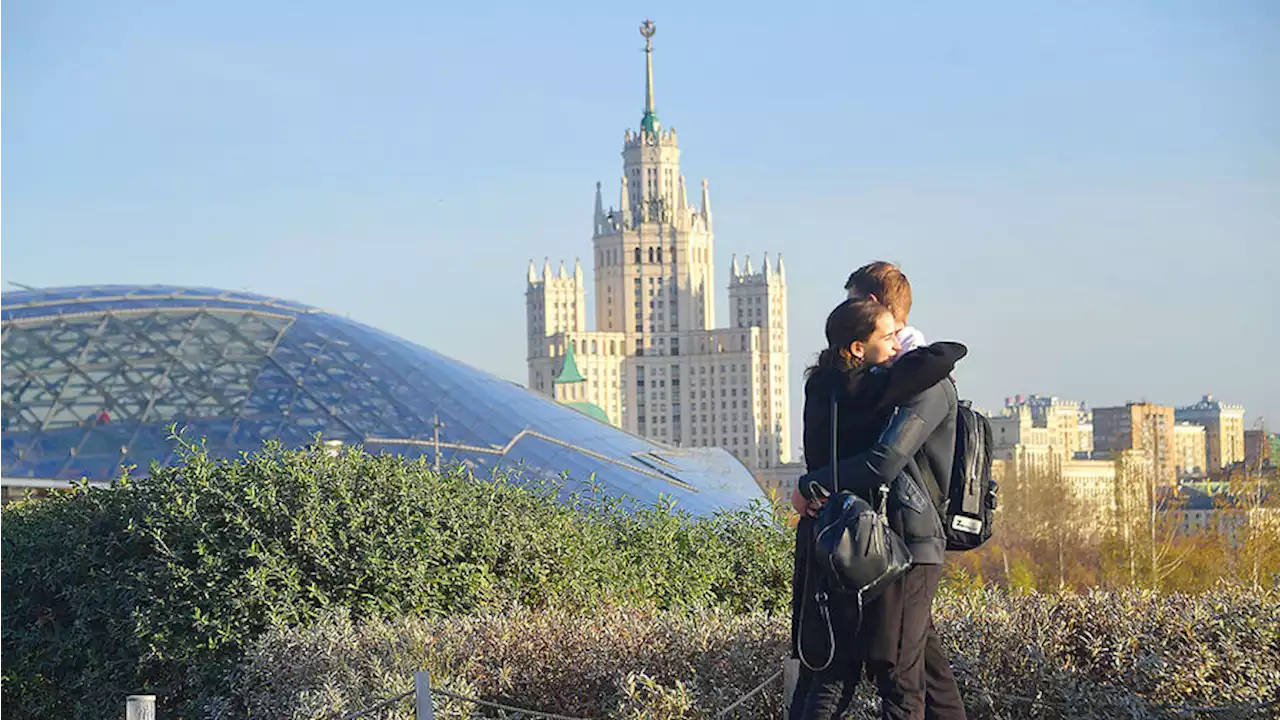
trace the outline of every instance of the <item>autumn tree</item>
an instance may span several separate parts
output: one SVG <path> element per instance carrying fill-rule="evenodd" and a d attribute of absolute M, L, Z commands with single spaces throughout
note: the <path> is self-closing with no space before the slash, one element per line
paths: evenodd
<path fill-rule="evenodd" d="M 1013 587 L 1048 589 L 1059 589 L 1089 582 L 1089 575 L 1080 559 L 1088 553 L 1092 524 L 1076 489 L 1065 483 L 1059 458 L 1048 455 L 1040 457 L 1019 456 L 1007 462 L 1001 484 L 1000 503 L 997 513 L 998 550 L 1005 580 Z"/>

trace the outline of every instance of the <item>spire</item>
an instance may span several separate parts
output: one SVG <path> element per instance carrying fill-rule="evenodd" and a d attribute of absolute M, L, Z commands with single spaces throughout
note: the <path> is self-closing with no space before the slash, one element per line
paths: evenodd
<path fill-rule="evenodd" d="M 780 253 L 778 257 L 777 264 L 777 274 L 780 280 L 785 281 L 785 268 L 783 263 L 783 259 L 781 253 Z"/>
<path fill-rule="evenodd" d="M 769 264 L 769 256 L 767 252 L 765 252 L 763 260 L 763 273 L 767 280 L 770 275 L 772 271 Z"/>
<path fill-rule="evenodd" d="M 559 264 L 559 278 L 562 279 L 568 278 L 563 260 Z"/>
<path fill-rule="evenodd" d="M 745 274 L 749 276 L 753 274 L 753 269 L 749 255 L 747 255 L 745 262 Z"/>
<path fill-rule="evenodd" d="M 738 263 L 736 258 L 736 254 L 732 254 L 731 267 L 732 276 L 736 278 L 740 275 L 740 271 Z"/>
<path fill-rule="evenodd" d="M 709 197 L 708 183 L 706 179 L 702 179 L 702 204 L 700 212 L 707 230 L 710 231 L 711 227 L 711 207 Z"/>
<path fill-rule="evenodd" d="M 682 210 L 686 209 L 688 204 L 687 199 L 687 195 L 684 175 L 680 174 L 678 182 L 678 190 L 677 205 L 678 209 Z"/>
<path fill-rule="evenodd" d="M 594 219 L 595 234 L 600 235 L 604 231 L 606 220 L 603 206 L 602 193 L 602 184 L 597 182 L 596 187 L 595 198 Z"/>
<path fill-rule="evenodd" d="M 619 212 L 621 216 L 621 227 L 625 228 L 630 225 L 631 203 L 629 195 L 629 190 L 627 178 L 624 175 L 621 180 L 620 198 Z"/>
<path fill-rule="evenodd" d="M 574 344 L 571 340 L 567 346 L 561 373 L 554 381 L 555 384 L 562 384 L 584 382 L 586 380 L 577 367 L 574 350 Z"/>
<path fill-rule="evenodd" d="M 646 44 L 645 50 L 646 56 L 646 100 L 645 111 L 641 123 L 641 132 L 655 136 L 660 125 L 656 113 L 654 99 L 652 53 L 652 38 L 656 31 L 656 25 L 647 18 L 640 26 L 640 33 L 645 38 Z"/>
<path fill-rule="evenodd" d="M 576 285 L 581 286 L 583 282 L 583 272 L 580 261 L 580 258 L 575 258 L 574 276 Z"/>
<path fill-rule="evenodd" d="M 535 283 L 537 279 L 537 276 L 533 259 L 530 259 L 528 269 L 528 282 L 531 284 Z"/>
<path fill-rule="evenodd" d="M 543 275 L 545 281 L 549 282 L 552 276 L 548 258 L 544 258 Z"/>

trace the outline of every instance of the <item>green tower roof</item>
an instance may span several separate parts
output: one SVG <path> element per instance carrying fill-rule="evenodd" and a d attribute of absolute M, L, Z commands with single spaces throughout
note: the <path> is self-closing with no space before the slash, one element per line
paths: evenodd
<path fill-rule="evenodd" d="M 558 384 L 585 382 L 586 378 L 582 375 L 577 366 L 574 353 L 574 346 L 572 342 L 567 347 L 563 366 L 560 375 L 554 382 Z"/>
<path fill-rule="evenodd" d="M 564 405 L 606 424 L 610 424 L 607 413 L 601 408 L 593 403 L 587 402 L 565 402 Z"/>
<path fill-rule="evenodd" d="M 649 110 L 644 113 L 640 126 L 644 132 L 652 135 L 657 134 L 660 125 L 655 111 Z"/>

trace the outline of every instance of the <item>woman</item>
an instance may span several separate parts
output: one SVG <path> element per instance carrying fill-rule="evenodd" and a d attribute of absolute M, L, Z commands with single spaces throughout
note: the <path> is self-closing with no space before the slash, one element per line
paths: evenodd
<path fill-rule="evenodd" d="M 832 458 L 831 399 L 837 404 L 836 457 L 844 458 L 872 449 L 896 407 L 945 380 L 967 349 L 956 343 L 937 343 L 906 354 L 889 365 L 899 351 L 894 320 L 888 309 L 873 300 L 845 300 L 828 316 L 825 332 L 828 346 L 806 373 L 803 446 L 809 473 L 829 465 Z M 798 488 L 793 492 L 792 504 L 802 516 L 797 526 L 796 562 L 793 577 L 793 605 L 792 622 L 793 654 L 802 660 L 801 674 L 792 702 L 790 718 L 838 717 L 848 706 L 869 650 L 894 642 L 894 637 L 875 623 L 876 602 L 867 607 L 867 619 L 860 624 L 856 604 L 843 597 L 830 598 L 831 629 L 819 613 L 815 597 L 819 574 L 810 561 L 817 504 L 805 499 Z"/>

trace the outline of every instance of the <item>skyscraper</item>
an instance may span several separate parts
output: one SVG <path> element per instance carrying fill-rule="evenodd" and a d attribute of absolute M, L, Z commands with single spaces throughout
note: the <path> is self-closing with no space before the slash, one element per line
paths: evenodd
<path fill-rule="evenodd" d="M 617 207 L 605 208 L 602 184 L 596 185 L 593 230 L 595 329 L 586 328 L 586 288 L 580 263 L 570 275 L 561 264 L 557 274 L 545 262 L 540 273 L 531 260 L 526 289 L 529 388 L 580 407 L 592 406 L 610 422 L 642 436 L 677 446 L 719 446 L 731 451 L 752 469 L 775 467 L 790 458 L 786 276 L 781 257 L 773 264 L 766 253 L 758 271 L 747 257 L 744 266 L 732 259 L 728 289 L 732 325 L 716 328 L 713 218 L 707 181 L 702 181 L 699 205 L 689 203 L 675 128 L 663 128 L 656 111 L 653 64 L 654 24 L 647 20 L 640 28 L 645 41 L 645 106 L 638 130 L 626 130 L 622 152 L 623 166 Z M 556 389 L 568 362 L 578 369 L 571 387 Z"/>

